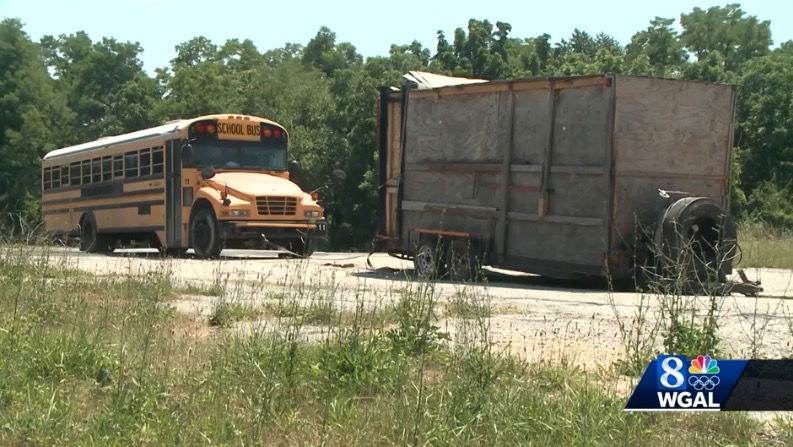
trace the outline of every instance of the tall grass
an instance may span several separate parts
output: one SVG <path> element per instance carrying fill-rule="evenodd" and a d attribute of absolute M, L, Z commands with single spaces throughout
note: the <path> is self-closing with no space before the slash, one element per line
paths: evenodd
<path fill-rule="evenodd" d="M 167 302 L 176 295 L 168 273 L 140 274 L 131 267 L 128 275 L 100 279 L 69 269 L 40 252 L 35 255 L 20 249 L 0 250 L 0 444 L 7 445 L 395 445 L 666 445 L 672 442 L 693 445 L 751 444 L 760 426 L 742 415 L 655 415 L 622 412 L 626 396 L 608 390 L 609 376 L 585 372 L 571 363 L 530 365 L 494 350 L 488 338 L 489 300 L 466 288 L 456 299 L 455 310 L 467 324 L 450 336 L 438 322 L 443 309 L 438 307 L 434 283 L 412 282 L 397 293 L 386 324 L 364 290 L 341 291 L 332 284 L 290 285 L 274 302 L 261 327 L 248 333 L 218 328 L 208 336 L 172 310 Z M 310 320 L 328 328 L 320 339 L 304 340 L 307 311 L 273 312 L 279 308 L 310 309 L 311 303 L 341 302 L 331 317 Z M 258 284 L 226 285 L 218 303 L 240 302 L 264 286 Z M 345 305 L 340 293 L 352 296 Z"/>
<path fill-rule="evenodd" d="M 737 267 L 759 267 L 793 269 L 793 231 L 773 228 L 762 224 L 748 223 L 739 227 L 739 240 L 742 256 Z"/>

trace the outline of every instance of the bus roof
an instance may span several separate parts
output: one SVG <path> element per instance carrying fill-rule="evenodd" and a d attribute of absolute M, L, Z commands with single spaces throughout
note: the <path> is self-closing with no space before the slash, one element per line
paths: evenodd
<path fill-rule="evenodd" d="M 174 134 L 190 125 L 192 122 L 207 119 L 235 119 L 254 120 L 283 127 L 281 125 L 268 119 L 246 115 L 228 114 L 217 114 L 215 115 L 209 115 L 188 119 L 175 120 L 159 126 L 114 136 L 102 137 L 96 140 L 89 142 L 54 150 L 46 154 L 43 158 L 45 160 L 51 159 L 91 150 L 129 142 L 154 138 L 169 134 Z"/>

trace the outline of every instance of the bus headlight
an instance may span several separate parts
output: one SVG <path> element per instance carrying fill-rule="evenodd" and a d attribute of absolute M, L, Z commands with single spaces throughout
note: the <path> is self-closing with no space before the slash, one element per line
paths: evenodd
<path fill-rule="evenodd" d="M 246 210 L 231 210 L 231 216 L 238 217 L 243 217 L 248 216 L 248 211 Z"/>
<path fill-rule="evenodd" d="M 305 217 L 318 217 L 320 216 L 320 212 L 318 211 L 305 211 Z"/>

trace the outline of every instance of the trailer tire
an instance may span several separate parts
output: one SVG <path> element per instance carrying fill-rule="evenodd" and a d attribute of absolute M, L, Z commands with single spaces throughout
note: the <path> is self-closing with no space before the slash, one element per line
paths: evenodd
<path fill-rule="evenodd" d="M 454 281 L 474 281 L 478 278 L 481 265 L 480 257 L 475 243 L 468 239 L 455 239 L 450 241 L 447 251 L 447 262 L 446 262 L 449 278 Z"/>
<path fill-rule="evenodd" d="M 660 216 L 654 235 L 654 250 L 659 273 L 666 278 L 674 277 L 703 284 L 714 281 L 724 282 L 732 269 L 732 261 L 737 250 L 736 231 L 733 220 L 714 199 L 705 197 L 690 197 L 680 199 L 671 204 Z"/>
<path fill-rule="evenodd" d="M 424 279 L 433 279 L 438 278 L 444 275 L 446 270 L 445 241 L 439 238 L 435 239 L 423 237 L 419 241 L 414 254 L 414 269 L 417 276 Z"/>

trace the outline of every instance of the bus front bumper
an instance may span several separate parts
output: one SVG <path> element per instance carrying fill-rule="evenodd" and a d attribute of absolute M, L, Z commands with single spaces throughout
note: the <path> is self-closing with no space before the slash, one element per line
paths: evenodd
<path fill-rule="evenodd" d="M 319 238 L 326 237 L 327 233 L 327 222 L 323 221 L 253 221 L 228 220 L 219 221 L 219 223 L 224 239 L 244 239 L 259 240 L 263 237 L 269 240 L 277 240 L 301 238 Z"/>

